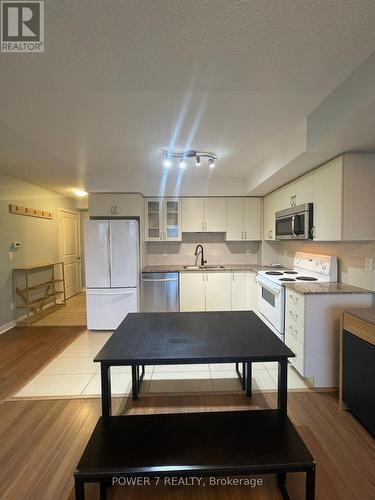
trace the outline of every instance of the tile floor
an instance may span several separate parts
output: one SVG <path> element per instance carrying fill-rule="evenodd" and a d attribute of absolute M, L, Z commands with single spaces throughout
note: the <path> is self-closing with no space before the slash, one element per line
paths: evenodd
<path fill-rule="evenodd" d="M 35 326 L 75 326 L 86 325 L 86 298 L 85 293 L 80 293 L 67 300 L 66 307 L 61 307 L 32 324 Z"/>
<path fill-rule="evenodd" d="M 87 331 L 82 334 L 13 397 L 18 398 L 35 398 L 40 399 L 49 398 L 100 397 L 101 387 L 99 365 L 93 362 L 93 358 L 111 336 L 113 332 L 91 332 Z M 241 387 L 234 368 L 234 364 L 199 364 L 197 365 L 175 365 L 147 367 L 141 392 L 145 394 L 165 393 L 230 392 L 241 392 Z M 277 363 L 253 363 L 253 390 L 272 391 L 276 390 L 277 384 Z M 112 395 L 126 396 L 131 390 L 131 367 L 112 367 L 111 371 Z M 308 390 L 308 386 L 292 367 L 288 369 L 288 389 Z"/>

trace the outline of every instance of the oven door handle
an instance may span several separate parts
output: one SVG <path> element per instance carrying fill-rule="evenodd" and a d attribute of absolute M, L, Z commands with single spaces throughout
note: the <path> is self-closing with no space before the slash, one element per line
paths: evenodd
<path fill-rule="evenodd" d="M 272 293 L 276 295 L 278 295 L 281 293 L 282 289 L 282 287 L 273 287 L 267 280 L 267 282 L 260 277 L 257 276 L 256 279 L 259 285 L 265 288 Z"/>

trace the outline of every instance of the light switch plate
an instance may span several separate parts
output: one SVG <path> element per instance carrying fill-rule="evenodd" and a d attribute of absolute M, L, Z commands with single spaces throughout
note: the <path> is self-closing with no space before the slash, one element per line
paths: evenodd
<path fill-rule="evenodd" d="M 373 258 L 365 258 L 365 270 L 372 271 L 373 269 Z"/>
<path fill-rule="evenodd" d="M 14 253 L 12 252 L 8 252 L 8 260 L 13 260 L 14 258 Z"/>

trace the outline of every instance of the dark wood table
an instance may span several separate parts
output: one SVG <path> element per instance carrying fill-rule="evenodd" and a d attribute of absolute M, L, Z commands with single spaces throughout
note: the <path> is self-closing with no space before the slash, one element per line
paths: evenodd
<path fill-rule="evenodd" d="M 278 409 L 285 414 L 287 410 L 287 369 L 288 357 L 294 356 L 293 352 L 276 336 L 254 312 L 241 311 L 237 312 L 188 312 L 166 313 L 130 313 L 119 326 L 115 332 L 95 358 L 94 361 L 101 363 L 102 403 L 102 414 L 104 419 L 111 415 L 111 389 L 110 366 L 132 366 L 132 388 L 133 400 L 137 399 L 142 376 L 139 372 L 139 367 L 147 365 L 218 363 L 235 363 L 237 368 L 240 362 L 243 367 L 243 383 L 249 396 L 251 393 L 251 371 L 252 362 L 278 362 Z"/>

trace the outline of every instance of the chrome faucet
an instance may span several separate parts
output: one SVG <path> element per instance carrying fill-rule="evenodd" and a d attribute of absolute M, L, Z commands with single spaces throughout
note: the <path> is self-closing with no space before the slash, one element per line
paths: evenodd
<path fill-rule="evenodd" d="M 204 253 L 203 246 L 200 244 L 196 247 L 194 255 L 197 256 L 201 253 L 201 264 L 199 265 L 203 266 L 207 261 L 208 260 L 204 260 Z"/>

